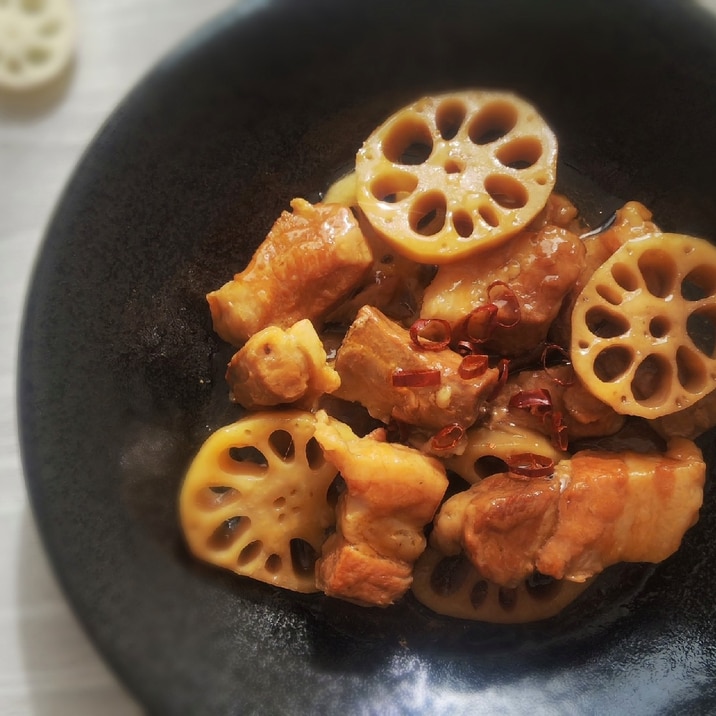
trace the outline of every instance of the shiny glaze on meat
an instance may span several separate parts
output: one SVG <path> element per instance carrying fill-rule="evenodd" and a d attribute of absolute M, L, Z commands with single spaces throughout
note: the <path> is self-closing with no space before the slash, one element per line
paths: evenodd
<path fill-rule="evenodd" d="M 215 330 L 226 342 L 239 346 L 254 333 L 270 325 L 286 328 L 305 317 L 319 325 L 324 316 L 359 285 L 373 261 L 372 253 L 350 209 L 334 204 L 310 204 L 301 198 L 291 201 L 293 212 L 283 212 L 244 270 L 219 289 L 207 295 Z"/>

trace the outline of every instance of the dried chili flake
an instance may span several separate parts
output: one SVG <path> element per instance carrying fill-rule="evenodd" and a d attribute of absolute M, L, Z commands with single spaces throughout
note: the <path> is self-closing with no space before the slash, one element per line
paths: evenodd
<path fill-rule="evenodd" d="M 464 330 L 467 340 L 473 343 L 482 343 L 489 339 L 497 324 L 495 319 L 498 309 L 496 305 L 490 303 L 479 306 L 471 311 L 466 317 L 464 323 Z"/>
<path fill-rule="evenodd" d="M 449 346 L 451 338 L 451 327 L 449 322 L 443 319 L 430 318 L 426 319 L 418 319 L 412 324 L 409 331 L 412 342 L 419 348 L 424 350 L 435 351 L 443 350 Z"/>
<path fill-rule="evenodd" d="M 528 410 L 532 415 L 541 416 L 547 412 L 552 410 L 552 400 L 549 391 L 543 388 L 530 390 L 520 391 L 511 396 L 508 405 L 509 408 L 514 408 Z"/>
<path fill-rule="evenodd" d="M 552 443 L 554 447 L 562 451 L 566 451 L 569 443 L 568 432 L 567 426 L 564 422 L 562 413 L 558 411 L 551 411 L 544 416 L 544 421 L 549 421 L 549 425 Z"/>
<path fill-rule="evenodd" d="M 481 376 L 487 371 L 489 363 L 489 359 L 487 355 L 483 354 L 472 353 L 464 356 L 458 368 L 458 373 L 461 378 L 467 380 Z"/>
<path fill-rule="evenodd" d="M 551 476 L 554 471 L 554 462 L 551 458 L 533 453 L 522 453 L 509 456 L 506 461 L 509 474 L 518 479 L 525 479 Z"/>
<path fill-rule="evenodd" d="M 412 388 L 440 386 L 441 380 L 441 371 L 436 369 L 425 369 L 403 370 L 397 369 L 392 375 L 392 385 L 395 387 L 408 387 Z"/>
<path fill-rule="evenodd" d="M 490 401 L 494 400 L 498 395 L 507 381 L 509 374 L 509 359 L 503 358 L 497 363 L 498 375 L 496 384 L 487 399 Z"/>
<path fill-rule="evenodd" d="M 438 433 L 434 435 L 431 441 L 431 448 L 436 451 L 449 450 L 455 448 L 465 435 L 465 428 L 456 422 L 441 429 Z"/>

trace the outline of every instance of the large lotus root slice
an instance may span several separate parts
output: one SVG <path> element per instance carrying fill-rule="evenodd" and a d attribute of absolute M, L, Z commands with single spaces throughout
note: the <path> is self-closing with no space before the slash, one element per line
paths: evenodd
<path fill-rule="evenodd" d="M 180 495 L 180 514 L 182 527 L 190 550 L 199 559 L 270 584 L 300 592 L 316 592 L 314 567 L 327 532 L 335 523 L 335 515 L 328 496 L 330 486 L 338 471 L 324 459 L 322 451 L 314 438 L 315 420 L 311 413 L 300 411 L 257 413 L 213 433 L 202 446 L 188 470 Z"/>
<path fill-rule="evenodd" d="M 554 135 L 536 109 L 524 100 L 510 93 L 485 91 L 468 91 L 459 93 L 425 97 L 395 113 L 371 134 L 356 156 L 357 200 L 371 224 L 402 254 L 422 263 L 447 263 L 502 242 L 524 228 L 545 206 L 556 179 L 557 142 Z"/>
<path fill-rule="evenodd" d="M 68 0 L 0 0 L 0 89 L 17 91 L 34 89 L 51 81 L 60 75 L 70 62 L 75 48 L 75 29 L 74 12 Z"/>
<path fill-rule="evenodd" d="M 546 619 L 556 615 L 583 593 L 592 580 L 581 583 L 554 580 L 549 578 L 537 577 L 523 581 L 515 588 L 504 588 L 484 579 L 463 554 L 447 556 L 432 548 L 428 548 L 415 564 L 412 593 L 419 602 L 438 614 L 464 619 L 495 623 L 525 623 Z"/>
<path fill-rule="evenodd" d="M 593 275 L 577 299 L 572 316 L 572 359 L 575 370 L 582 381 L 594 395 L 620 413 L 656 418 L 685 408 L 716 388 L 716 248 L 704 240 L 677 234 L 652 234 L 625 242 Z"/>

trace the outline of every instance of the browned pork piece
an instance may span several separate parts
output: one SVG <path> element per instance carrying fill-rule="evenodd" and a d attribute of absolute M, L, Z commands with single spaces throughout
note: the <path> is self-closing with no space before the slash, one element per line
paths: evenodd
<path fill-rule="evenodd" d="M 335 370 L 326 363 L 326 352 L 311 322 L 304 318 L 286 330 L 272 325 L 251 336 L 244 346 L 233 356 L 227 368 L 226 379 L 229 385 L 231 399 L 249 409 L 255 409 L 289 403 L 302 407 L 310 408 L 315 400 L 324 394 L 333 392 L 340 384 L 340 379 Z"/>
<path fill-rule="evenodd" d="M 519 401 L 520 394 L 528 397 L 538 391 L 548 391 L 551 402 L 551 410 L 561 414 L 569 440 L 614 434 L 624 426 L 625 416 L 621 415 L 592 395 L 574 374 L 570 366 L 555 366 L 546 370 L 524 371 L 511 376 L 492 404 L 492 410 L 488 423 L 489 427 L 498 430 L 508 426 L 522 426 L 551 436 L 553 425 L 539 410 L 532 412 L 527 408 L 510 407 L 511 402 Z"/>
<path fill-rule="evenodd" d="M 207 295 L 215 330 L 221 338 L 234 345 L 240 345 L 256 332 L 270 325 L 286 328 L 304 317 L 316 323 L 359 284 L 372 262 L 371 251 L 350 209 L 334 204 L 311 204 L 301 198 L 291 201 L 292 211 L 281 214 L 245 269 L 219 289 Z"/>
<path fill-rule="evenodd" d="M 458 544 L 485 578 L 506 587 L 514 587 L 535 571 L 554 578 L 581 582 L 617 562 L 660 562 L 677 550 L 687 529 L 695 523 L 702 503 L 705 465 L 698 447 L 688 439 L 674 438 L 668 444 L 666 454 L 616 453 L 584 451 L 558 463 L 553 477 L 521 479 L 506 473 L 489 477 L 447 501 L 436 518 L 431 540 L 442 550 L 456 551 Z"/>
<path fill-rule="evenodd" d="M 504 283 L 513 293 L 519 305 L 519 323 L 511 326 L 497 326 L 485 346 L 488 351 L 507 356 L 514 356 L 526 352 L 544 340 L 552 322 L 558 314 L 563 300 L 570 292 L 582 268 L 585 250 L 582 242 L 575 234 L 561 227 L 547 225 L 537 231 L 525 231 L 500 247 L 456 263 L 440 266 L 432 283 L 426 288 L 421 314 L 423 318 L 440 318 L 446 320 L 456 329 L 470 311 L 491 302 L 489 288 L 496 281 Z"/>
<path fill-rule="evenodd" d="M 412 342 L 408 331 L 387 318 L 377 309 L 366 305 L 361 309 L 346 335 L 337 355 L 335 367 L 341 378 L 341 388 L 334 394 L 344 399 L 362 404 L 374 418 L 388 424 L 393 419 L 436 432 L 448 425 L 456 423 L 464 427 L 472 425 L 479 416 L 484 402 L 496 384 L 499 374 L 498 369 L 488 369 L 483 375 L 467 380 L 459 376 L 461 356 L 449 349 L 430 351 L 419 348 Z M 423 387 L 393 386 L 393 374 L 397 371 L 420 371 L 440 371 L 440 384 Z"/>
<path fill-rule="evenodd" d="M 316 566 L 317 586 L 329 595 L 368 605 L 387 606 L 401 597 L 412 584 L 412 565 L 426 547 L 423 529 L 432 519 L 445 492 L 448 483 L 444 468 L 439 461 L 403 445 L 380 441 L 375 435 L 358 438 L 348 426 L 320 411 L 316 415 L 315 437 L 327 458 L 340 472 L 345 481 L 346 491 L 340 496 L 337 508 L 337 530 L 324 544 L 321 557 Z"/>

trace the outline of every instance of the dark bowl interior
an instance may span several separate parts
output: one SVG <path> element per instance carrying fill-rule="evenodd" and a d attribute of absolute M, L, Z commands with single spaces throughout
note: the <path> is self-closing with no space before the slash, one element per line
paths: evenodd
<path fill-rule="evenodd" d="M 456 714 L 461 713 L 709 713 L 716 709 L 716 528 L 713 436 L 700 440 L 712 467 L 702 516 L 677 555 L 653 569 L 638 565 L 613 570 L 560 618 L 522 627 L 498 627 L 432 616 L 409 599 L 392 608 L 367 610 L 317 596 L 298 596 L 198 565 L 187 557 L 177 528 L 178 487 L 192 455 L 211 430 L 235 418 L 222 377 L 228 350 L 213 335 L 204 295 L 242 268 L 280 211 L 297 195 L 315 199 L 351 162 L 364 137 L 391 111 L 423 93 L 473 86 L 513 89 L 538 105 L 560 138 L 561 187 L 597 217 L 613 210 L 612 197 L 644 201 L 662 228 L 716 239 L 716 30 L 713 18 L 690 2 L 576 0 L 248 0 L 202 31 L 155 69 L 115 112 L 80 162 L 51 223 L 29 293 L 21 349 L 18 403 L 28 487 L 44 541 L 67 595 L 101 652 L 149 712 L 160 714 L 306 713 Z"/>

